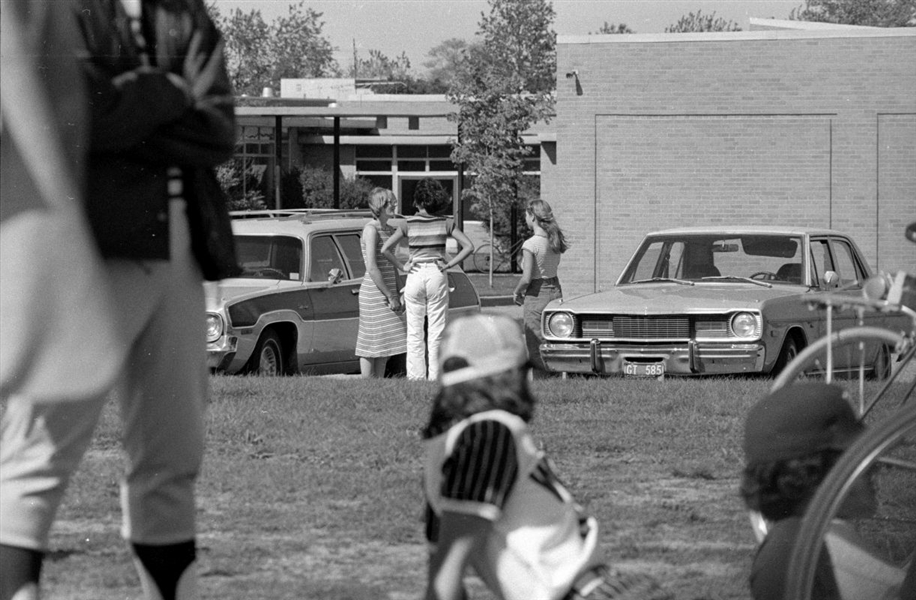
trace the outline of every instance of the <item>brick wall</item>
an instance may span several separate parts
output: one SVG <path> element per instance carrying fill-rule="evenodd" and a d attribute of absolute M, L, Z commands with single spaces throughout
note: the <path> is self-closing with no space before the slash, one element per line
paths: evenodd
<path fill-rule="evenodd" d="M 561 266 L 565 290 L 571 295 L 610 287 L 645 233 L 659 228 L 716 223 L 738 225 L 801 225 L 834 228 L 852 233 L 874 268 L 916 270 L 916 248 L 901 237 L 904 225 L 916 217 L 916 31 L 909 30 L 838 30 L 562 37 L 558 40 L 557 165 L 544 174 L 542 189 L 573 243 Z M 578 80 L 564 75 L 578 70 Z"/>

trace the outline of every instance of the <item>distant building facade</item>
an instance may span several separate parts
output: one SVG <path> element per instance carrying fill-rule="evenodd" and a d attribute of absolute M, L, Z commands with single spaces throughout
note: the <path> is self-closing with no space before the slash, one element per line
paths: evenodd
<path fill-rule="evenodd" d="M 406 95 L 373 93 L 354 79 L 283 79 L 279 97 L 240 98 L 236 111 L 239 129 L 239 146 L 237 155 L 256 171 L 264 174 L 268 205 L 276 208 L 276 178 L 278 165 L 284 173 L 302 167 L 318 167 L 333 172 L 336 164 L 342 176 L 348 178 L 359 176 L 378 186 L 393 190 L 400 200 L 399 212 L 413 214 L 412 197 L 417 181 L 428 177 L 440 181 L 456 200 L 459 194 L 458 167 L 449 159 L 456 134 L 456 124 L 447 119 L 456 109 L 443 95 Z M 555 143 L 552 135 L 532 130 L 523 135 L 525 140 L 533 149 L 525 167 L 527 175 L 537 178 L 556 156 L 551 146 Z M 468 206 L 463 206 L 463 218 L 467 221 L 478 221 Z M 275 134 L 278 127 L 282 134 L 278 149 Z"/>
<path fill-rule="evenodd" d="M 685 225 L 801 225 L 833 228 L 852 233 L 875 269 L 916 269 L 916 247 L 902 237 L 906 224 L 916 219 L 916 29 L 884 29 L 751 19 L 751 31 L 733 33 L 558 36 L 558 62 L 555 164 L 541 170 L 542 197 L 551 203 L 573 244 L 563 260 L 561 277 L 568 295 L 611 287 L 646 231 Z"/>

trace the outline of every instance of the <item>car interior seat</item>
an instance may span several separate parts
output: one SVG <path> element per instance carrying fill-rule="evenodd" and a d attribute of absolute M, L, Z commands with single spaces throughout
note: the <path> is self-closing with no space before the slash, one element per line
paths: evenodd
<path fill-rule="evenodd" d="M 776 279 L 793 283 L 801 283 L 801 263 L 786 263 L 779 268 L 776 274 Z"/>
<path fill-rule="evenodd" d="M 721 274 L 718 268 L 712 264 L 705 263 L 703 264 L 698 264 L 688 267 L 685 272 L 685 278 L 690 279 L 699 279 L 705 277 L 713 277 L 720 276 Z"/>

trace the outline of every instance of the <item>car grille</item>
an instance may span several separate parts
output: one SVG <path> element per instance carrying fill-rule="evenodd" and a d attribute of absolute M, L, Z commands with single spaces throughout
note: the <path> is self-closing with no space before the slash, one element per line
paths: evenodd
<path fill-rule="evenodd" d="M 643 316 L 621 315 L 580 315 L 581 337 L 588 339 L 598 338 L 611 339 L 662 340 L 719 337 L 730 337 L 727 315 L 703 315 L 695 316 L 681 315 Z"/>

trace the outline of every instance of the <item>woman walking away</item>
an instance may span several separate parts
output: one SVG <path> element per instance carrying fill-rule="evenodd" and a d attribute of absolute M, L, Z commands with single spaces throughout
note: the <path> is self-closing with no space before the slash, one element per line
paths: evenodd
<path fill-rule="evenodd" d="M 426 536 L 431 545 L 426 600 L 452 600 L 467 598 L 462 580 L 471 568 L 495 596 L 503 600 L 673 600 L 671 595 L 646 574 L 614 572 L 598 557 L 598 522 L 586 513 L 555 474 L 553 467 L 528 428 L 536 405 L 527 383 L 527 355 L 521 329 L 512 317 L 501 315 L 477 314 L 457 319 L 449 325 L 442 340 L 439 390 L 433 401 L 429 421 L 423 433 L 426 450 L 424 487 L 427 504 Z"/>
<path fill-rule="evenodd" d="M 523 274 L 514 291 L 516 303 L 524 305 L 524 315 L 525 335 L 529 358 L 534 369 L 532 375 L 536 377 L 546 375 L 546 366 L 540 356 L 539 347 L 543 340 L 541 325 L 541 316 L 545 307 L 550 301 L 562 298 L 562 291 L 557 275 L 561 254 L 567 250 L 568 245 L 548 203 L 541 200 L 531 201 L 526 210 L 525 221 L 534 234 L 523 245 Z"/>
<path fill-rule="evenodd" d="M 355 355 L 360 357 L 361 376 L 365 378 L 384 376 L 388 357 L 406 352 L 406 328 L 402 314 L 403 310 L 398 289 L 398 276 L 393 263 L 380 255 L 379 250 L 395 229 L 388 223 L 396 198 L 391 190 L 376 188 L 370 193 L 369 208 L 375 218 L 364 226 L 361 240 L 362 252 L 366 270 L 359 292 L 359 328 Z"/>
<path fill-rule="evenodd" d="M 439 182 L 426 178 L 417 183 L 414 195 L 414 204 L 418 212 L 401 224 L 383 245 L 381 251 L 390 261 L 408 274 L 405 287 L 405 298 L 407 322 L 407 378 L 413 380 L 427 380 L 427 363 L 429 379 L 435 380 L 438 372 L 438 350 L 442 333 L 446 325 L 449 300 L 447 270 L 462 263 L 473 251 L 473 245 L 467 236 L 454 225 L 454 219 L 432 215 L 445 203 L 446 193 Z M 402 266 L 392 250 L 401 238 L 408 238 L 409 260 Z M 461 250 L 450 260 L 445 250 L 448 237 L 455 238 Z M 424 344 L 424 318 L 427 319 L 427 342 Z"/>

